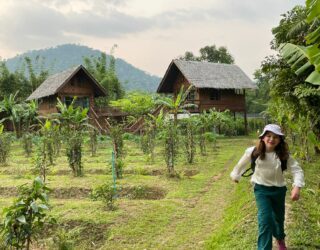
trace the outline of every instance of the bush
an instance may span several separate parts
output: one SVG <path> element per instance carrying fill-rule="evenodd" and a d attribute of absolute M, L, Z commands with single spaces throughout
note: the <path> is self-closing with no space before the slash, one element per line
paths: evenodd
<path fill-rule="evenodd" d="M 92 191 L 90 195 L 91 199 L 96 200 L 101 200 L 106 203 L 108 209 L 113 210 L 115 210 L 116 207 L 114 203 L 116 196 L 116 191 L 113 186 L 109 185 L 110 184 L 105 184 L 96 188 Z"/>
<path fill-rule="evenodd" d="M 32 240 L 37 238 L 46 223 L 55 223 L 55 220 L 47 216 L 47 213 L 49 209 L 48 198 L 47 194 L 50 190 L 45 185 L 41 178 L 37 177 L 33 182 L 32 186 L 30 187 L 24 185 L 19 187 L 19 196 L 12 206 L 4 209 L 4 222 L 2 225 L 1 232 L 4 237 L 5 243 L 9 246 L 15 247 L 17 249 L 30 249 Z"/>
<path fill-rule="evenodd" d="M 72 239 L 71 234 L 67 232 L 63 229 L 59 229 L 54 237 L 53 236 L 54 247 L 58 248 L 60 250 L 70 250 L 74 249 L 74 242 Z"/>
<path fill-rule="evenodd" d="M 11 143 L 12 139 L 10 134 L 8 133 L 4 133 L 3 131 L 3 127 L 1 124 L 0 129 L 0 164 L 6 165 L 5 164 L 7 163 L 7 159 L 9 155 L 11 147 Z"/>

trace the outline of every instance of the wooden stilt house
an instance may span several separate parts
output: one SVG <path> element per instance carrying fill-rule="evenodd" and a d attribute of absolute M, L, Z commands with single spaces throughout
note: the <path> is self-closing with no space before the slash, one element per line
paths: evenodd
<path fill-rule="evenodd" d="M 31 100 L 37 99 L 39 104 L 39 115 L 46 115 L 58 112 L 56 106 L 58 97 L 63 103 L 70 104 L 75 96 L 77 98 L 74 106 L 79 106 L 89 109 L 89 116 L 92 120 L 94 125 L 103 131 L 106 126 L 106 116 L 112 116 L 112 110 L 108 109 L 96 109 L 94 99 L 98 97 L 106 96 L 106 91 L 85 68 L 84 66 L 80 65 L 50 76 L 26 99 Z"/>
<path fill-rule="evenodd" d="M 175 59 L 171 62 L 163 78 L 158 87 L 157 92 L 160 93 L 170 93 L 176 95 L 182 86 L 188 87 L 191 85 L 195 87 L 188 94 L 187 102 L 196 104 L 197 108 L 189 110 L 190 112 L 197 113 L 214 108 L 219 111 L 229 110 L 235 114 L 239 112 L 243 113 L 245 125 L 247 129 L 247 124 L 245 100 L 245 89 L 256 89 L 257 87 L 255 83 L 251 81 L 249 77 L 236 65 L 232 64 L 224 64 L 205 62 L 188 61 Z"/>

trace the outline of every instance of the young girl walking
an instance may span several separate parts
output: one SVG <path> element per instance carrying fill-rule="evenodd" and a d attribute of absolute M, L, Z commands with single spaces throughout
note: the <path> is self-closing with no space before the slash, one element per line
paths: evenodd
<path fill-rule="evenodd" d="M 299 200 L 300 192 L 300 188 L 305 185 L 303 172 L 297 161 L 289 155 L 288 146 L 285 141 L 285 137 L 278 125 L 274 124 L 269 124 L 264 127 L 263 133 L 259 136 L 259 142 L 256 147 L 252 147 L 248 148 L 233 170 L 230 175 L 233 181 L 238 183 L 241 177 L 244 173 L 249 163 L 251 163 L 251 167 L 254 171 L 250 180 L 254 185 L 254 191 L 258 213 L 258 250 L 272 250 L 272 236 L 276 238 L 279 250 L 283 250 L 287 249 L 285 243 L 284 223 L 285 215 L 285 197 L 287 189 L 283 173 L 285 170 L 290 171 L 293 177 L 293 185 L 291 193 L 291 199 L 295 201 Z"/>

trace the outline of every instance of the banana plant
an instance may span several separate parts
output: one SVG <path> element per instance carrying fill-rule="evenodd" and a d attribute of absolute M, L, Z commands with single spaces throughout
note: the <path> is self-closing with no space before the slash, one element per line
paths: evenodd
<path fill-rule="evenodd" d="M 308 75 L 305 81 L 310 83 L 314 85 L 320 85 L 320 24 L 319 26 L 320 18 L 320 0 L 306 0 L 307 15 L 306 22 L 311 25 L 310 32 L 305 36 L 307 46 L 300 46 L 290 43 L 282 44 L 279 49 L 282 56 L 287 62 L 295 71 L 296 74 L 299 75 L 307 73 Z M 311 74 L 309 72 L 311 68 Z"/>
<path fill-rule="evenodd" d="M 159 104 L 164 106 L 169 112 L 173 114 L 174 120 L 174 125 L 177 125 L 178 115 L 178 113 L 188 113 L 187 109 L 197 107 L 197 105 L 185 102 L 188 95 L 190 91 L 193 87 L 193 85 L 191 85 L 185 90 L 184 91 L 184 86 L 182 85 L 178 94 L 177 94 L 175 98 L 165 97 L 162 98 L 156 101 L 156 104 Z"/>

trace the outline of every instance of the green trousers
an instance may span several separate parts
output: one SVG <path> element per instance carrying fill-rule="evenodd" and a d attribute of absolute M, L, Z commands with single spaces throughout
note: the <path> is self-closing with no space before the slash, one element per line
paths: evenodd
<path fill-rule="evenodd" d="M 285 199 L 287 188 L 285 187 L 271 187 L 255 184 L 254 188 L 254 192 L 257 206 L 258 210 L 258 226 L 259 230 L 258 239 L 258 250 L 272 250 L 272 236 L 279 240 L 284 239 L 285 237 L 284 229 L 285 209 Z"/>

